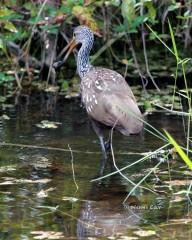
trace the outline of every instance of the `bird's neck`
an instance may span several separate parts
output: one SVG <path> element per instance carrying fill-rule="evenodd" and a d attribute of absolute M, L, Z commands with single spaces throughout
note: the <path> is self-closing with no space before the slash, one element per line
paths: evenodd
<path fill-rule="evenodd" d="M 85 74 L 89 72 L 91 67 L 92 67 L 89 61 L 89 54 L 92 46 L 86 45 L 87 44 L 82 44 L 82 45 L 79 51 L 78 50 L 77 63 L 77 70 L 80 77 L 81 78 L 85 76 Z"/>

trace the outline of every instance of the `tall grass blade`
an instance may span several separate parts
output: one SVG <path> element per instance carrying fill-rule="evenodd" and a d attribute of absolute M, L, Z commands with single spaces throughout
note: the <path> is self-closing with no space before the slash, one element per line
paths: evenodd
<path fill-rule="evenodd" d="M 169 141 L 175 148 L 182 159 L 191 170 L 192 170 L 192 162 L 186 154 L 181 148 L 171 135 L 165 130 L 164 129 L 166 136 L 167 134 L 167 137 Z"/>
<path fill-rule="evenodd" d="M 175 58 L 176 56 L 177 64 L 179 61 L 179 57 L 177 48 L 174 35 L 172 27 L 170 23 L 169 18 L 168 20 L 169 29 L 171 36 L 172 42 Z"/>
<path fill-rule="evenodd" d="M 148 28 L 154 35 L 167 49 L 168 50 L 175 56 L 174 50 L 173 52 L 171 49 L 171 47 L 170 49 L 168 45 L 167 47 L 167 45 L 158 35 L 154 30 L 153 32 L 153 29 L 146 23 L 145 23 Z"/>

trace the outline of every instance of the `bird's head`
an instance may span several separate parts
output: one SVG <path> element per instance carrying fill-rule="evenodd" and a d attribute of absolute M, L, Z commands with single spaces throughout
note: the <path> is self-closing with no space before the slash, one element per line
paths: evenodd
<path fill-rule="evenodd" d="M 68 57 L 69 55 L 73 50 L 75 48 L 79 45 L 87 45 L 85 46 L 89 48 L 89 51 L 92 47 L 94 39 L 94 35 L 92 31 L 86 26 L 79 26 L 75 28 L 73 33 L 73 37 L 70 42 L 69 42 L 65 48 L 65 49 L 67 52 L 65 56 L 63 61 L 65 61 Z"/>
<path fill-rule="evenodd" d="M 65 55 L 64 59 L 61 61 L 57 61 L 59 62 L 54 63 L 54 67 L 56 68 L 63 65 L 63 64 L 66 60 L 70 54 L 73 50 L 75 48 L 79 45 L 84 45 L 87 49 L 89 52 L 91 49 L 93 44 L 94 38 L 94 33 L 86 26 L 79 26 L 75 28 L 73 32 L 73 37 L 69 43 L 68 43 L 63 52 L 67 52 Z M 96 33 L 95 34 L 99 36 L 101 36 Z"/>
<path fill-rule="evenodd" d="M 94 39 L 94 35 L 92 31 L 86 26 L 79 26 L 75 28 L 73 34 L 73 39 L 76 43 L 77 44 L 82 44 L 86 43 L 87 44 L 91 44 L 91 46 L 92 46 Z"/>

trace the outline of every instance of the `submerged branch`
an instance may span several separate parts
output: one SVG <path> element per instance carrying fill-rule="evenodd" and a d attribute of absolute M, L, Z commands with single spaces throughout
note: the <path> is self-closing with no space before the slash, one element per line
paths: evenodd
<path fill-rule="evenodd" d="M 56 147 L 42 146 L 33 145 L 21 144 L 12 143 L 0 142 L 0 146 L 15 147 L 22 148 L 37 149 L 41 149 L 53 151 L 70 152 L 72 151 L 70 149 L 58 148 Z M 150 153 L 144 152 L 146 153 L 126 152 L 120 152 L 116 154 L 123 155 L 144 155 L 144 156 Z M 73 150 L 74 153 L 78 153 L 93 154 L 101 154 L 101 152 L 84 151 L 77 150 Z"/>

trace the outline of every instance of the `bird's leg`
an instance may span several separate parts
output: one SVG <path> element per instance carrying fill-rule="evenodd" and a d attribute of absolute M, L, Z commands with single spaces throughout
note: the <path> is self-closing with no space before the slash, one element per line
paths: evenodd
<path fill-rule="evenodd" d="M 103 136 L 99 136 L 99 138 L 102 150 L 103 158 L 101 159 L 99 171 L 99 176 L 103 176 L 103 174 L 107 161 L 107 157 L 108 159 L 107 155 L 107 151 L 106 150 Z"/>
<path fill-rule="evenodd" d="M 107 159 L 107 155 L 106 146 L 104 140 L 103 132 L 99 124 L 99 123 L 92 119 L 91 120 L 92 126 L 100 141 L 101 149 L 102 149 L 102 153 L 103 157 L 100 163 L 99 174 L 99 176 L 102 176 L 106 165 Z"/>
<path fill-rule="evenodd" d="M 111 142 L 109 138 L 106 142 L 105 140 L 105 148 L 107 152 L 110 152 L 111 148 Z"/>

